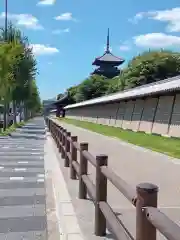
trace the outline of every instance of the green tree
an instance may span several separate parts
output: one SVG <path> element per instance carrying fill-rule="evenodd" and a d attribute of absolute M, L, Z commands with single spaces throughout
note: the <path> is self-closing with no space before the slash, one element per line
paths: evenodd
<path fill-rule="evenodd" d="M 41 110 L 42 106 L 39 94 L 38 88 L 36 84 L 36 82 L 34 79 L 31 83 L 31 85 L 29 91 L 29 95 L 26 101 L 25 100 L 25 104 L 27 108 L 28 111 L 29 109 L 29 113 L 27 113 L 28 116 L 30 112 L 30 115 L 33 115 Z"/>
<path fill-rule="evenodd" d="M 141 53 L 137 56 L 132 58 L 132 60 L 128 63 L 127 67 L 122 70 L 120 75 L 112 79 L 108 79 L 102 76 L 96 75 L 91 76 L 78 85 L 67 89 L 68 96 L 72 103 L 86 100 L 102 96 L 102 95 L 109 94 L 139 86 L 146 84 L 151 83 L 162 80 L 167 78 L 176 76 L 180 74 L 180 53 L 176 52 L 159 50 L 161 51 L 149 51 Z"/>
<path fill-rule="evenodd" d="M 127 85 L 126 80 L 122 75 L 109 80 L 109 84 L 108 88 L 106 92 L 106 94 L 109 94 L 114 93 L 118 91 L 122 91 L 126 89 Z"/>
<path fill-rule="evenodd" d="M 13 45 L 16 50 L 18 45 L 20 49 L 22 50 L 17 53 L 15 59 L 17 60 L 10 66 L 12 66 L 10 70 L 8 70 L 8 75 L 9 77 L 4 78 L 4 81 L 11 91 L 11 101 L 13 101 L 14 115 L 14 123 L 16 119 L 16 106 L 17 104 L 23 106 L 24 106 L 24 110 L 27 106 L 27 104 L 24 104 L 32 97 L 31 93 L 33 81 L 33 79 L 35 79 L 37 71 L 36 66 L 36 61 L 32 52 L 32 50 L 29 45 L 28 38 L 23 36 L 22 32 L 11 24 L 8 25 L 7 38 L 6 43 Z M 0 37 L 0 44 L 3 45 L 5 41 L 5 31 L 2 27 L 2 29 Z M 10 83 L 8 79 L 11 79 L 15 84 Z M 34 108 L 31 103 L 30 105 L 28 105 L 28 106 L 34 109 Z M 27 110 L 27 108 L 25 112 L 29 112 Z M 6 97 L 7 99 L 7 93 L 6 95 L 5 93 Z M 5 115 L 6 117 L 6 112 Z"/>
<path fill-rule="evenodd" d="M 30 49 L 29 45 L 28 38 L 23 36 L 20 30 L 18 29 L 10 23 L 8 27 L 7 35 L 8 39 L 8 41 L 17 44 L 17 43 L 21 45 L 23 49 L 23 51 L 21 55 L 21 61 L 18 62 L 15 67 L 13 72 L 16 83 L 16 86 L 13 92 L 13 112 L 16 113 L 16 108 L 17 104 L 22 106 L 23 102 L 27 99 L 29 89 L 29 85 L 31 85 L 31 82 L 34 78 L 36 74 L 37 69 L 36 68 L 36 62 L 32 53 L 32 49 Z M 16 114 L 14 114 L 14 122 L 16 122 Z M 3 37 L 4 35 L 4 30 L 2 35 Z"/>
<path fill-rule="evenodd" d="M 77 102 L 82 101 L 88 100 L 94 98 L 99 97 L 105 94 L 108 88 L 109 84 L 108 80 L 105 77 L 97 75 L 92 75 L 92 76 L 82 82 L 79 86 L 77 90 L 76 99 Z"/>
<path fill-rule="evenodd" d="M 74 86 L 67 89 L 68 98 L 68 102 L 72 104 L 77 102 L 78 99 L 77 98 L 78 91 L 79 85 L 75 86 Z"/>
<path fill-rule="evenodd" d="M 123 77 L 127 83 L 128 87 L 129 88 L 158 81 L 163 80 L 163 79 L 176 76 L 180 74 L 180 53 L 177 53 L 169 51 L 148 51 L 150 52 L 145 52 L 138 56 L 134 58 L 129 62 L 128 66 L 123 72 Z"/>
<path fill-rule="evenodd" d="M 12 99 L 12 95 L 14 88 L 15 90 L 16 82 L 14 78 L 13 71 L 13 70 L 20 60 L 20 56 L 23 50 L 20 44 L 5 43 L 7 42 L 0 44 L 0 87 L 1 85 L 0 92 L 0 96 L 3 103 L 6 111 L 8 105 Z M 7 121 L 6 116 L 6 112 L 5 110 L 4 118 L 4 130 L 6 127 L 6 123 Z"/>

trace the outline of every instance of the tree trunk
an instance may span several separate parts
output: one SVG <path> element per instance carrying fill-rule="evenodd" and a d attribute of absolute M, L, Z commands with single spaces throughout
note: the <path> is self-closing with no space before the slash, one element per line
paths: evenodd
<path fill-rule="evenodd" d="M 13 101 L 13 123 L 16 124 L 17 124 L 16 117 L 16 103 L 17 102 Z"/>
<path fill-rule="evenodd" d="M 3 131 L 5 131 L 7 127 L 7 111 L 6 104 L 4 104 L 4 108 L 3 117 Z"/>
<path fill-rule="evenodd" d="M 24 103 L 22 101 L 20 104 L 20 122 L 24 121 Z"/>
<path fill-rule="evenodd" d="M 4 117 L 3 124 L 3 131 L 5 131 L 7 127 L 7 123 L 8 119 L 7 115 L 8 109 L 8 104 L 6 103 L 4 103 L 4 108 L 3 119 Z"/>
<path fill-rule="evenodd" d="M 23 116 L 24 114 L 24 120 L 27 121 L 27 109 L 25 105 L 24 106 L 23 110 L 24 112 Z"/>

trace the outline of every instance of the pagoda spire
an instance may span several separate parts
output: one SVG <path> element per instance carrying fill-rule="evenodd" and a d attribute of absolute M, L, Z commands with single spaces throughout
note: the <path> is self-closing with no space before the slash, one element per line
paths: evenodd
<path fill-rule="evenodd" d="M 109 29 L 108 27 L 107 38 L 106 47 L 105 47 L 103 55 L 99 57 L 95 58 L 94 62 L 91 64 L 97 66 L 97 67 L 92 74 L 95 74 L 104 76 L 108 78 L 112 78 L 119 75 L 120 73 L 120 69 L 118 69 L 118 66 L 122 64 L 124 61 L 124 59 L 117 57 L 111 53 L 110 46 L 110 38 Z"/>
<path fill-rule="evenodd" d="M 110 51 L 110 45 L 109 32 L 109 27 L 108 30 L 107 39 L 107 43 L 106 52 L 109 53 Z"/>

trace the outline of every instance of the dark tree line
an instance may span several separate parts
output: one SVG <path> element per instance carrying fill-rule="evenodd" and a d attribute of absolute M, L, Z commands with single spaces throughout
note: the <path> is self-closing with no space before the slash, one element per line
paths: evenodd
<path fill-rule="evenodd" d="M 120 75 L 112 79 L 108 79 L 102 76 L 93 75 L 86 79 L 78 85 L 68 88 L 67 91 L 70 102 L 79 102 L 87 100 L 105 95 L 132 88 L 146 84 L 155 82 L 171 77 L 176 76 L 180 74 L 180 53 L 176 52 L 168 51 L 149 51 L 141 54 L 135 57 L 128 63 L 127 67 L 122 70 Z M 63 93 L 59 97 L 63 96 Z"/>

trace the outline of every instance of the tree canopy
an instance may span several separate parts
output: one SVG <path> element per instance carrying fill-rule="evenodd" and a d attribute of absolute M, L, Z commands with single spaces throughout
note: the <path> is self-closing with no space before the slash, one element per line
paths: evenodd
<path fill-rule="evenodd" d="M 151 51 L 145 52 L 133 58 L 123 70 L 122 70 L 120 75 L 112 79 L 108 79 L 102 76 L 93 75 L 83 81 L 79 85 L 73 86 L 68 89 L 67 90 L 69 98 L 69 102 L 72 103 L 83 101 L 94 98 L 99 97 L 103 95 L 114 93 L 146 84 L 156 82 L 167 78 L 176 76 L 180 74 L 180 53 L 176 52 L 169 51 L 165 51 L 159 50 L 161 51 Z"/>
<path fill-rule="evenodd" d="M 10 23 L 7 30 L 7 38 L 5 38 L 5 29 L 2 28 L 0 34 L 0 87 L 0 98 L 5 107 L 5 111 L 7 111 L 9 103 L 13 102 L 13 111 L 15 116 L 16 111 L 16 107 L 21 105 L 25 109 L 26 115 L 38 111 L 40 108 L 41 103 L 38 90 L 35 79 L 37 73 L 36 64 L 36 60 L 30 47 L 27 37 L 23 36 L 22 32 Z M 6 119 L 3 120 L 6 122 Z"/>

